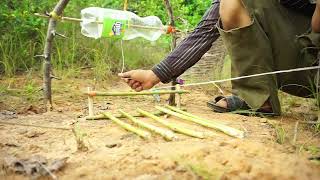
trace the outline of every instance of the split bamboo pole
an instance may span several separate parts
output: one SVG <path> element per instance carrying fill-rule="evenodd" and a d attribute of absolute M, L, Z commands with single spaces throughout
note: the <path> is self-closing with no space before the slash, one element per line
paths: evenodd
<path fill-rule="evenodd" d="M 158 127 L 147 123 L 137 119 L 131 115 L 121 110 L 118 110 L 122 115 L 126 117 L 133 122 L 138 125 L 153 132 L 158 134 L 162 136 L 167 140 L 171 141 L 177 139 L 177 138 L 173 132 L 172 131 L 161 128 Z"/>
<path fill-rule="evenodd" d="M 91 116 L 87 116 L 86 119 L 87 120 L 103 120 L 110 119 L 102 114 L 98 114 L 100 115 Z M 166 114 L 161 111 L 157 111 L 155 112 L 151 113 L 155 115 L 157 116 L 161 116 Z M 121 114 L 116 114 L 118 115 L 114 115 L 114 117 L 121 119 L 119 118 L 125 118 L 127 117 Z M 139 113 L 138 114 L 134 114 L 131 116 L 136 117 L 145 117 Z"/>
<path fill-rule="evenodd" d="M 177 94 L 175 93 L 181 94 L 190 93 L 190 91 L 183 90 L 175 91 L 165 90 L 167 91 L 151 91 L 133 92 L 102 92 L 96 91 L 86 92 L 85 94 L 89 96 L 131 96 L 146 95 L 163 94 Z"/>
<path fill-rule="evenodd" d="M 188 121 L 192 121 L 193 122 L 212 129 L 218 130 L 230 136 L 239 138 L 243 138 L 245 137 L 245 133 L 244 132 L 234 128 L 227 126 L 223 124 L 218 123 L 214 121 L 207 120 L 189 113 L 181 110 L 177 108 L 170 106 L 166 105 L 166 108 L 161 108 L 163 107 L 156 106 L 156 110 L 157 109 L 161 111 Z"/>
<path fill-rule="evenodd" d="M 167 127 L 171 129 L 176 132 L 187 135 L 193 137 L 199 138 L 201 139 L 205 138 L 205 134 L 201 132 L 199 132 L 182 127 L 172 123 L 170 123 L 150 113 L 138 108 L 137 111 L 145 116 L 150 118 Z"/>
<path fill-rule="evenodd" d="M 103 113 L 103 115 L 104 115 L 120 126 L 125 129 L 134 133 L 135 133 L 145 139 L 149 139 L 151 136 L 152 135 L 148 132 L 135 127 L 129 124 L 124 122 L 113 116 L 109 113 Z"/>

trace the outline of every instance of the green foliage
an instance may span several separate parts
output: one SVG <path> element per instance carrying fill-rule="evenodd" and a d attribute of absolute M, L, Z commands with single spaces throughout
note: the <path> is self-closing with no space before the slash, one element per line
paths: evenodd
<path fill-rule="evenodd" d="M 47 27 L 47 20 L 34 16 L 34 12 L 50 12 L 54 7 L 58 0 L 27 0 L 23 1 L 17 0 L 1 0 L 0 5 L 0 73 L 11 76 L 18 72 L 34 70 L 40 70 L 42 58 L 34 58 L 35 55 L 42 54 Z M 96 78 L 104 78 L 111 74 L 121 70 L 121 56 L 120 41 L 111 39 L 102 39 L 96 40 L 84 37 L 80 33 L 80 25 L 67 22 L 62 23 L 58 23 L 58 32 L 67 35 L 68 39 L 55 38 L 52 56 L 52 61 L 54 72 L 60 76 L 76 76 L 83 67 L 93 67 Z M 155 43 L 151 43 L 142 39 L 137 39 L 123 43 L 127 69 L 140 68 L 149 68 L 154 64 L 164 58 L 170 49 L 170 37 L 163 37 Z M 180 29 L 194 27 L 204 12 L 209 6 L 212 1 L 188 0 L 171 0 L 175 16 L 185 20 L 189 23 L 183 23 L 177 20 L 177 24 Z M 134 12 L 141 16 L 148 16 L 152 15 L 159 16 L 165 25 L 168 21 L 168 16 L 163 1 L 155 0 L 131 0 L 129 3 L 129 10 Z M 64 11 L 64 15 L 79 18 L 81 9 L 94 6 L 106 8 L 123 9 L 123 1 L 105 0 L 90 0 L 86 1 L 76 0 L 71 0 Z"/>

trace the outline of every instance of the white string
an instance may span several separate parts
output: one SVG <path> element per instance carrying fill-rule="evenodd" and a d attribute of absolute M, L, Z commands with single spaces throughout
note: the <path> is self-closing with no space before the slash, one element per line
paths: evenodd
<path fill-rule="evenodd" d="M 256 74 L 249 75 L 232 78 L 225 79 L 219 80 L 209 81 L 196 83 L 192 83 L 188 84 L 180 85 L 182 87 L 194 86 L 205 85 L 215 83 L 220 83 L 225 82 L 232 81 L 249 78 L 261 76 L 277 74 L 286 73 L 294 72 L 303 71 L 311 70 L 320 69 L 320 66 L 310 66 L 312 67 L 297 68 L 293 69 L 283 70 L 268 72 Z M 154 89 L 156 90 L 165 89 L 175 87 L 173 86 L 164 86 L 166 87 L 160 87 Z"/>
<path fill-rule="evenodd" d="M 122 61 L 122 66 L 121 73 L 123 73 L 124 72 L 125 64 L 124 49 L 123 48 L 123 40 L 121 40 L 121 47 Z"/>

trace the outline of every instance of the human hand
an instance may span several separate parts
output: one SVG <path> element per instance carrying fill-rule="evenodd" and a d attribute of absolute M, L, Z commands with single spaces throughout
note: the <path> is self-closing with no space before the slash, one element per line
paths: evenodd
<path fill-rule="evenodd" d="M 312 18 L 312 28 L 313 32 L 320 33 L 320 0 L 317 0 L 316 8 Z"/>
<path fill-rule="evenodd" d="M 122 78 L 130 87 L 136 91 L 140 91 L 149 89 L 160 82 L 160 79 L 155 75 L 153 71 L 149 70 L 133 70 L 123 73 L 119 73 L 118 76 Z"/>

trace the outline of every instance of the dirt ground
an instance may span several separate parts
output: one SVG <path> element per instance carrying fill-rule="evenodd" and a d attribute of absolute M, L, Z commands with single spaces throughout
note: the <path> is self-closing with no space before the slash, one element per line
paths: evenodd
<path fill-rule="evenodd" d="M 194 114 L 205 118 L 218 120 L 229 126 L 245 131 L 247 136 L 243 139 L 233 138 L 210 129 L 172 117 L 167 118 L 166 120 L 192 129 L 210 134 L 209 138 L 199 139 L 177 134 L 179 139 L 172 141 L 167 141 L 154 133 L 151 139 L 145 140 L 132 133 L 128 132 L 109 120 L 88 121 L 84 118 L 88 114 L 87 105 L 87 97 L 80 93 L 88 87 L 95 85 L 89 80 L 75 79 L 54 83 L 54 111 L 42 113 L 41 107 L 41 92 L 33 91 L 29 98 L 18 93 L 8 93 L 20 88 L 18 84 L 23 84 L 23 79 L 16 78 L 12 86 L 0 94 L 0 121 L 14 123 L 48 126 L 53 128 L 30 127 L 15 125 L 0 124 L 0 179 L 30 179 L 30 177 L 12 173 L 6 169 L 4 159 L 9 156 L 14 156 L 20 158 L 29 158 L 34 155 L 40 155 L 49 159 L 68 157 L 67 163 L 63 169 L 54 173 L 60 179 L 134 179 L 138 180 L 161 179 L 297 179 L 320 179 L 320 163 L 314 159 L 319 159 L 320 153 L 320 137 L 319 132 L 309 125 L 300 123 L 298 127 L 297 140 L 293 143 L 294 129 L 296 121 L 310 121 L 311 107 L 304 104 L 304 99 L 294 100 L 290 99 L 286 104 L 284 115 L 276 118 L 265 118 L 245 116 L 233 114 L 220 114 L 214 113 L 206 106 L 206 102 L 211 99 L 213 94 L 210 90 L 195 88 L 191 89 L 191 94 L 182 96 L 182 102 L 187 111 Z M 165 105 L 166 96 L 161 97 L 161 103 L 156 102 L 152 96 L 143 96 L 139 97 L 121 97 L 95 98 L 95 113 L 108 111 L 116 115 L 118 108 L 133 113 L 137 107 L 150 111 L 154 111 L 154 105 Z M 55 127 L 71 128 L 77 126 L 78 130 L 83 136 L 83 142 L 88 151 L 81 151 L 77 149 L 77 143 L 71 130 L 65 130 L 53 129 Z M 107 91 L 124 91 L 129 90 L 123 83 L 111 83 L 97 86 L 97 89 Z M 156 126 L 163 127 L 159 124 L 147 118 L 139 118 Z M 2 84 L 8 84 L 8 79 L 0 80 Z M 33 94 L 40 94 L 34 98 Z"/>

